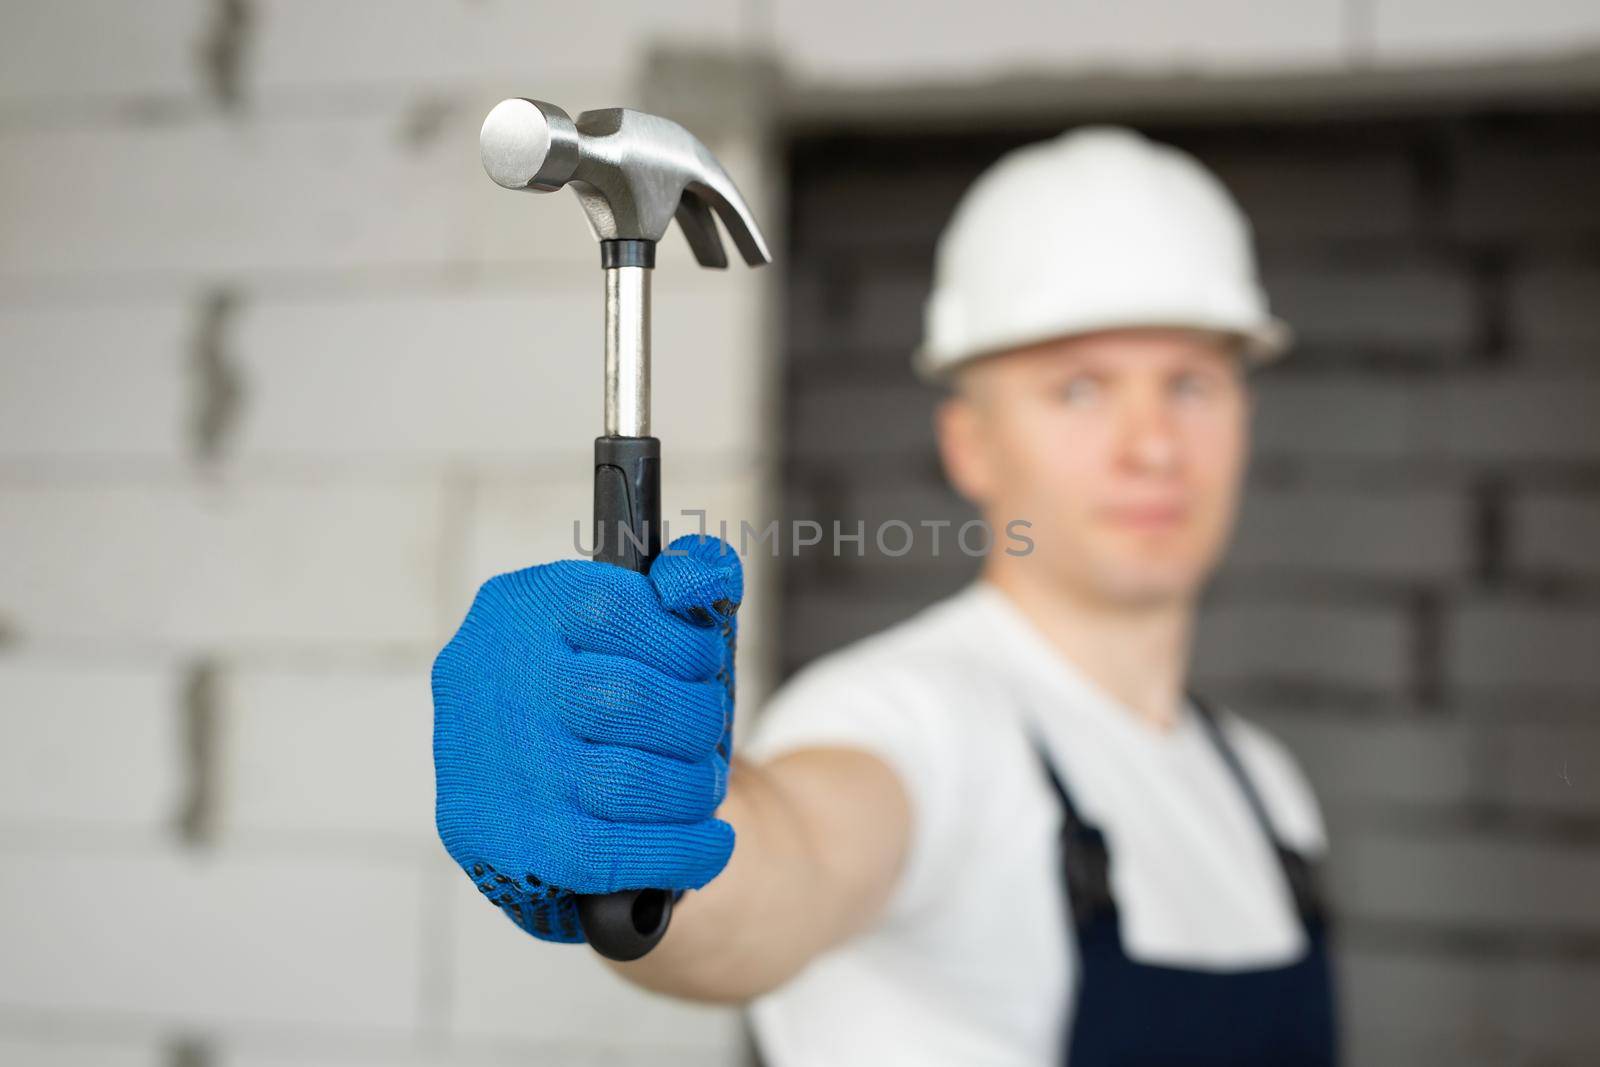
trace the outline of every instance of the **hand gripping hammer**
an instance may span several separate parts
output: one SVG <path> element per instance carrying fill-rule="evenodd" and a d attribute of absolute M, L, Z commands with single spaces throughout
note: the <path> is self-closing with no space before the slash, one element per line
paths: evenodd
<path fill-rule="evenodd" d="M 660 442 L 650 434 L 650 279 L 656 244 L 676 217 L 700 266 L 724 269 L 729 262 L 713 221 L 714 210 L 746 262 L 752 267 L 771 262 L 769 250 L 741 195 L 719 163 L 695 136 L 669 119 L 621 107 L 584 111 L 575 120 L 555 105 L 528 99 L 506 99 L 492 109 L 482 126 L 480 144 L 483 166 L 495 183 L 509 189 L 551 193 L 569 184 L 577 195 L 600 246 L 605 283 L 604 435 L 595 440 L 593 520 L 597 559 L 643 573 L 661 549 Z M 674 897 L 666 890 L 645 888 L 578 898 L 578 908 L 586 937 L 594 950 L 614 960 L 635 960 L 651 950 L 667 930 Z"/>

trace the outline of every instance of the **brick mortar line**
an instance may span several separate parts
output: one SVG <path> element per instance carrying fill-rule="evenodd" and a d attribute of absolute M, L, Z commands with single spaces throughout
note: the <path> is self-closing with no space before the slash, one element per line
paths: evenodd
<path fill-rule="evenodd" d="M 228 287 L 255 301 L 300 301 L 335 306 L 342 300 L 429 295 L 444 297 L 528 297 L 549 286 L 568 284 L 587 293 L 594 287 L 592 257 L 574 252 L 569 258 L 543 260 L 478 258 L 450 259 L 396 266 L 378 260 L 346 268 L 325 268 L 312 263 L 280 268 L 248 268 L 228 271 Z M 208 268 L 133 269 L 63 274 L 20 275 L 0 273 L 0 315 L 9 308 L 68 307 L 183 301 L 206 287 Z M 709 278 L 685 272 L 670 272 L 655 281 L 654 293 L 695 293 L 720 290 Z"/>
<path fill-rule="evenodd" d="M 1578 963 L 1600 965 L 1600 932 L 1565 929 L 1497 931 L 1450 923 L 1421 923 L 1410 920 L 1387 920 L 1340 913 L 1336 915 L 1336 935 L 1341 949 L 1367 953 L 1377 950 L 1394 954 L 1433 954 L 1500 964 Z"/>
<path fill-rule="evenodd" d="M 1600 842 L 1600 797 L 1592 802 L 1592 812 L 1577 814 L 1552 812 L 1533 805 L 1481 795 L 1465 801 L 1411 802 L 1400 800 L 1376 800 L 1368 802 L 1329 801 L 1325 810 L 1341 824 L 1341 837 L 1348 841 L 1370 837 L 1385 838 L 1414 837 L 1426 842 L 1439 833 L 1452 835 L 1451 841 L 1467 841 L 1477 844 L 1526 844 L 1568 851 L 1575 857 L 1586 857 Z"/>

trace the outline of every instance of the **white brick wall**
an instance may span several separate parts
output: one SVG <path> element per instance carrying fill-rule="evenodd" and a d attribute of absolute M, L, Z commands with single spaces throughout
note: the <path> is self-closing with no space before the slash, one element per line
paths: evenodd
<path fill-rule="evenodd" d="M 241 855 L 225 852 L 200 858 L 171 851 L 114 849 L 89 852 L 36 849 L 9 850 L 0 856 L 0 936 L 11 959 L 27 961 L 27 966 L 0 968 L 0 1005 L 50 1016 L 78 1011 L 144 1019 L 166 1024 L 230 1027 L 297 1026 L 412 1032 L 416 1025 L 422 958 L 423 882 L 416 866 L 290 853 Z"/>
<path fill-rule="evenodd" d="M 518 277 L 466 292 L 434 291 L 262 301 L 243 308 L 230 349 L 248 398 L 230 451 L 242 460 L 396 460 L 513 462 L 535 454 L 574 469 L 587 462 L 601 428 L 603 280 L 596 257 L 565 269 Z M 655 348 L 660 352 L 654 383 L 655 432 L 669 443 L 668 464 L 726 456 L 758 438 L 760 362 L 746 279 L 680 271 L 654 285 Z M 538 207 L 558 211 L 573 205 L 507 194 L 502 202 L 508 218 Z"/>
<path fill-rule="evenodd" d="M 642 1048 L 612 1045 L 588 1037 L 577 1044 L 536 1041 L 520 1045 L 498 1040 L 452 1042 L 450 1049 L 438 1052 L 410 1049 L 391 1043 L 344 1043 L 331 1049 L 326 1042 L 259 1047 L 246 1039 L 220 1049 L 214 1062 L 220 1067 L 527 1067 L 532 1064 L 558 1064 L 562 1067 L 742 1067 L 746 1061 L 693 1045 L 663 1045 Z"/>
<path fill-rule="evenodd" d="M 372 87 L 413 92 L 419 87 L 505 84 L 505 95 L 542 95 L 545 86 L 609 87 L 619 95 L 624 91 L 650 46 L 691 45 L 698 48 L 733 49 L 747 43 L 754 11 L 737 0 L 707 0 L 662 4 L 647 0 L 620 0 L 602 9 L 586 5 L 529 4 L 498 0 L 471 3 L 401 4 L 365 0 L 329 5 L 313 0 L 261 0 L 250 71 L 250 87 L 265 93 L 317 89 L 329 95 Z M 622 102 L 598 97 L 572 103 L 552 97 L 552 102 L 572 110 Z"/>
<path fill-rule="evenodd" d="M 167 1049 L 155 1040 L 143 1041 L 126 1037 L 89 1039 L 74 1035 L 56 1038 L 0 1035 L 0 1063 L 31 1067 L 165 1067 L 170 1062 Z"/>
<path fill-rule="evenodd" d="M 599 270 L 590 277 L 568 270 L 496 292 L 385 292 L 380 295 L 260 301 L 241 312 L 234 353 L 250 397 L 232 449 L 239 458 L 317 463 L 340 459 L 507 460 L 548 453 L 581 464 L 600 425 Z"/>
<path fill-rule="evenodd" d="M 1013 0 L 984 6 L 919 4 L 905 0 L 862 7 L 839 0 L 773 0 L 773 37 L 802 77 L 812 81 L 865 83 L 988 78 L 1011 72 L 1114 67 L 1150 71 L 1260 69 L 1335 64 L 1341 59 L 1343 6 L 1335 0 L 1296 0 L 1265 7 L 1242 0 L 1206 0 L 1200 3 L 1146 0 L 1110 7 Z"/>
<path fill-rule="evenodd" d="M 377 110 L 324 117 L 265 117 L 245 123 L 219 118 L 135 126 L 76 125 L 0 128 L 0 285 L 90 283 L 162 288 L 247 278 L 284 281 L 282 272 L 307 272 L 336 287 L 354 279 L 350 272 L 456 268 L 484 260 L 531 262 L 553 249 L 556 262 L 571 263 L 591 242 L 580 210 L 503 211 L 509 194 L 484 179 L 478 162 L 477 129 L 493 99 L 483 95 L 453 104 L 420 136 L 404 101 L 386 102 Z"/>
<path fill-rule="evenodd" d="M 213 5 L 204 0 L 172 0 L 159 4 L 129 4 L 120 0 L 53 0 L 49 3 L 13 3 L 6 6 L 4 33 L 0 33 L 0 112 L 27 104 L 53 106 L 71 102 L 195 96 L 201 88 L 198 48 L 206 32 Z"/>
<path fill-rule="evenodd" d="M 1562 0 L 1538 0 L 1516 4 L 1489 3 L 1463 4 L 1442 0 L 1378 0 L 1371 7 L 1375 53 L 1386 62 L 1491 59 L 1559 53 L 1576 54 L 1600 44 L 1600 14 L 1592 5 L 1567 3 Z"/>
<path fill-rule="evenodd" d="M 43 68 L 17 59 L 0 81 L 0 463 L 0 623 L 31 651 L 1 661 L 0 898 L 16 921 L 0 938 L 19 958 L 55 961 L 0 981 L 0 1036 L 18 1019 L 44 1021 L 3 1048 L 37 1062 L 170 1062 L 172 1033 L 194 1033 L 217 1063 L 735 1063 L 743 1054 L 736 1014 L 685 1008 L 629 990 L 581 950 L 540 948 L 488 910 L 442 857 L 433 833 L 428 664 L 491 555 L 508 568 L 569 554 L 565 526 L 538 546 L 552 516 L 588 515 L 588 455 L 599 428 L 601 278 L 587 224 L 572 197 L 513 197 L 483 179 L 474 142 L 480 116 L 499 95 L 536 91 L 574 109 L 636 100 L 627 88 L 648 48 L 689 37 L 734 45 L 749 31 L 740 4 L 640 5 L 628 39 L 615 18 L 505 4 L 448 6 L 252 4 L 236 41 L 250 114 L 206 109 L 197 42 L 220 12 L 206 4 L 183 40 L 160 39 L 173 58 L 146 58 L 138 32 L 125 34 L 129 81 L 41 98 Z M 675 235 L 662 247 L 655 305 L 657 431 L 667 440 L 669 500 L 753 518 L 760 498 L 765 275 L 699 272 Z M 749 148 L 709 130 L 706 137 L 758 207 L 767 181 Z M 120 120 L 114 105 L 136 93 L 191 106 L 145 124 Z M 209 846 L 183 851 L 170 844 L 177 815 L 198 795 Z M 37 18 L 44 55 L 93 12 Z M 103 868 L 132 885 L 115 913 L 99 906 Z M 132 1020 L 98 1045 L 74 1034 L 83 1019 Z M 760 646 L 744 642 L 741 688 L 763 690 Z M 643 1019 L 643 1029 L 592 1043 L 620 1009 Z M 194 468 L 201 414 L 214 416 L 208 464 Z M 208 657 L 214 684 L 191 693 L 194 657 Z M 72 884 L 39 904 L 42 868 Z M 566 500 L 520 493 L 554 480 Z M 45 120 L 5 125 L 3 108 Z"/>
<path fill-rule="evenodd" d="M 178 812 L 185 779 L 179 718 L 180 676 L 172 666 L 136 664 L 86 664 L 74 658 L 13 656 L 0 658 L 0 832 L 13 836 L 36 835 L 41 838 L 80 832 L 123 835 L 128 839 L 155 839 L 167 830 Z"/>
<path fill-rule="evenodd" d="M 186 443 L 189 389 L 187 356 L 197 325 L 192 309 L 180 300 L 132 300 L 89 305 L 61 302 L 0 304 L 0 461 L 76 458 L 173 461 L 181 457 Z"/>
<path fill-rule="evenodd" d="M 542 943 L 518 931 L 497 909 L 487 908 L 468 879 L 452 879 L 451 907 L 452 941 L 450 984 L 454 992 L 450 1029 L 452 1036 L 468 1040 L 541 1041 L 568 1049 L 596 1045 L 637 1053 L 654 1049 L 699 1051 L 708 1064 L 735 1064 L 742 1039 L 737 1013 L 730 1009 L 676 1001 L 629 986 L 592 953 Z"/>
<path fill-rule="evenodd" d="M 426 645 L 440 632 L 434 597 L 439 573 L 439 498 L 432 483 L 381 478 L 365 482 L 312 485 L 263 481 L 202 485 L 163 481 L 106 485 L 79 483 L 14 485 L 0 490 L 0 616 L 30 640 L 122 647 L 215 648 Z"/>
<path fill-rule="evenodd" d="M 246 842 L 314 841 L 333 849 L 394 844 L 432 856 L 438 848 L 433 829 L 432 712 L 429 683 L 430 660 L 418 660 L 365 669 L 239 669 L 227 676 L 220 699 L 218 828 L 230 839 Z"/>
<path fill-rule="evenodd" d="M 0 947 L 0 1062 L 61 1067 L 167 1067 L 187 1041 L 216 1067 L 741 1065 L 746 1044 L 734 1012 L 673 1004 L 622 985 L 586 951 L 538 945 L 484 906 L 434 842 L 427 664 L 484 576 L 569 553 L 570 518 L 589 514 L 588 442 L 599 430 L 600 279 L 590 233 L 572 196 L 513 197 L 481 176 L 475 138 L 484 110 L 503 95 L 536 93 L 571 109 L 655 102 L 643 75 L 653 50 L 679 46 L 775 60 L 806 88 L 1104 72 L 1179 75 L 1332 68 L 1369 45 L 1380 59 L 1553 48 L 1595 35 L 1578 7 L 1434 11 L 1436 0 L 1138 2 L 1118 7 L 705 0 L 613 6 L 251 0 L 229 36 L 222 1 L 11 3 L 0 17 Z M 1269 462 L 1571 466 L 1594 458 L 1596 394 L 1574 353 L 1593 340 L 1580 273 L 1557 254 L 1510 289 L 1507 316 L 1549 373 L 1437 391 L 1331 364 L 1314 376 L 1263 379 L 1262 453 Z M 773 507 L 770 303 L 784 269 L 700 273 L 675 234 L 662 245 L 656 289 L 657 429 L 666 442 L 666 503 L 762 521 Z M 1377 725 L 1343 715 L 1270 719 L 1302 749 L 1336 819 L 1479 804 L 1572 821 L 1597 811 L 1591 724 L 1567 718 L 1444 725 L 1411 708 Z M 1503 1062 L 1506 1047 L 1578 1062 L 1596 1035 L 1573 1027 L 1598 980 L 1584 961 L 1521 964 L 1359 948 L 1345 984 L 1364 1019 L 1355 1062 Z M 1405 588 L 1446 586 L 1476 563 L 1461 496 L 1361 484 L 1337 491 L 1281 488 L 1248 519 L 1238 563 L 1245 578 L 1326 565 L 1330 577 Z M 1554 844 L 1395 833 L 1356 851 L 1345 893 L 1366 916 L 1533 929 L 1547 918 L 1592 932 L 1593 863 Z M 1414 680 L 1400 601 L 1327 609 L 1267 598 L 1219 604 L 1201 663 L 1216 674 L 1310 676 L 1392 700 Z M 1253 214 L 1295 241 L 1383 242 L 1417 222 L 1407 169 L 1380 149 L 1291 166 L 1245 149 L 1215 162 Z M 1327 348 L 1350 341 L 1459 359 L 1470 337 L 1463 277 L 1417 262 L 1389 273 L 1291 266 L 1280 298 Z M 1454 683 L 1476 693 L 1548 683 L 1592 695 L 1592 626 L 1520 588 L 1467 608 L 1440 652 Z M 1440 223 L 1477 241 L 1529 226 L 1557 244 L 1589 200 L 1511 153 L 1472 168 L 1460 208 Z M 929 414 L 930 395 L 888 387 L 863 392 L 845 421 L 806 407 L 793 413 L 821 462 L 876 464 L 886 484 L 922 458 L 899 429 Z M 1563 484 L 1509 501 L 1505 562 L 1515 581 L 1594 580 L 1590 508 Z M 742 722 L 770 687 L 775 567 L 749 558 L 740 665 Z M 874 212 L 832 212 L 811 238 L 845 249 L 862 231 L 893 244 L 956 192 L 949 181 L 903 202 L 879 190 Z M 754 128 L 700 131 L 751 199 L 779 250 L 786 205 Z M 897 274 L 865 275 L 848 311 L 857 346 L 891 345 L 918 312 L 920 287 Z M 851 626 L 903 616 L 907 592 L 855 590 Z M 837 604 L 801 601 L 802 634 L 838 625 Z M 180 845 L 175 820 L 198 798 L 204 839 Z M 1309 530 L 1338 533 L 1315 562 L 1297 549 Z M 1507 218 L 1505 189 L 1533 189 Z"/>

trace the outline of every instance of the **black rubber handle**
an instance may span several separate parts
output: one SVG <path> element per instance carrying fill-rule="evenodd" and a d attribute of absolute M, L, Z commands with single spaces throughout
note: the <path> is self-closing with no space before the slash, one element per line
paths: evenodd
<path fill-rule="evenodd" d="M 599 437 L 595 443 L 593 516 L 596 559 L 645 573 L 660 550 L 661 522 L 660 487 L 660 441 L 652 437 Z M 645 956 L 660 940 L 669 926 L 674 896 L 667 890 L 635 888 L 602 895 L 578 896 L 577 906 L 586 938 L 595 951 L 612 960 L 627 961 Z"/>

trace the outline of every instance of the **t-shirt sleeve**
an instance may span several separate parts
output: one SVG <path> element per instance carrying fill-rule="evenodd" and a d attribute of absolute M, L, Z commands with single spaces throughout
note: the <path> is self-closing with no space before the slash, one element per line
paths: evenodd
<path fill-rule="evenodd" d="M 760 762 L 809 747 L 844 747 L 866 752 L 882 760 L 899 779 L 908 797 L 912 823 L 905 863 L 885 909 L 885 921 L 897 921 L 913 915 L 930 898 L 953 863 L 967 822 L 959 780 L 965 766 L 959 758 L 958 722 L 910 662 L 887 664 L 843 654 L 817 662 L 780 689 L 763 709 L 742 752 Z"/>

